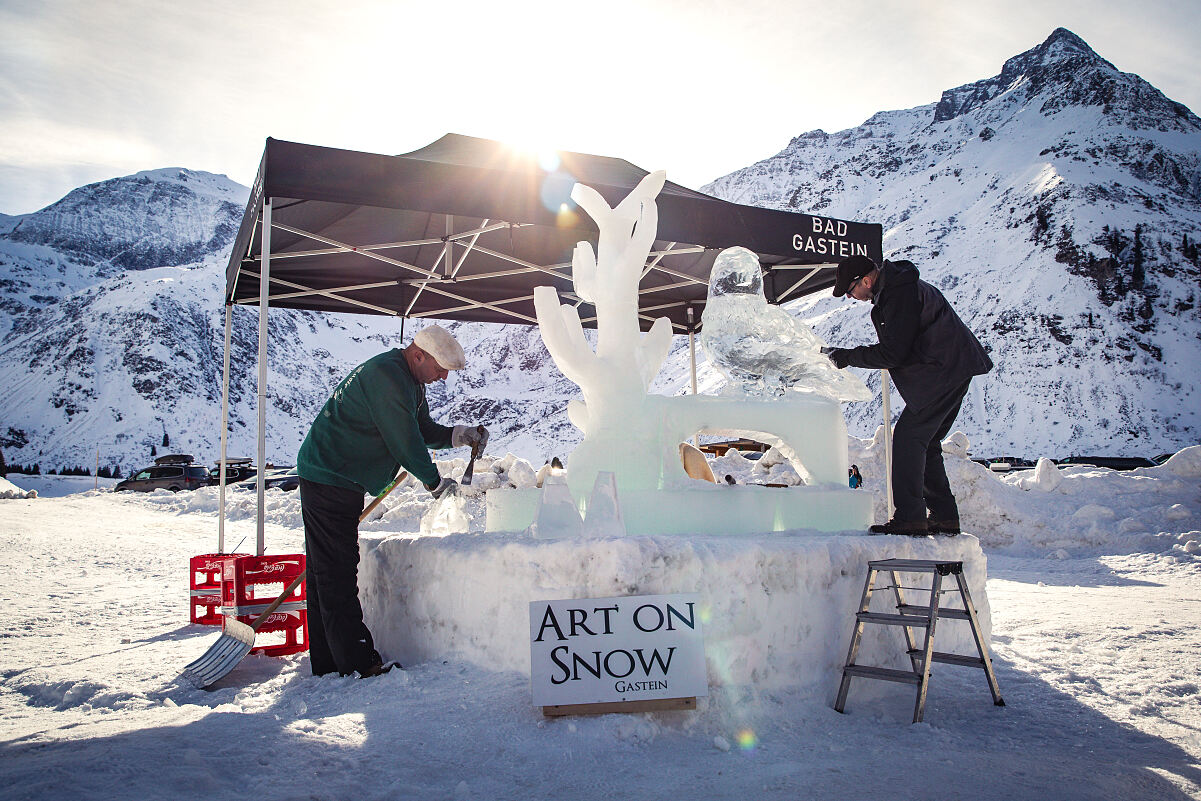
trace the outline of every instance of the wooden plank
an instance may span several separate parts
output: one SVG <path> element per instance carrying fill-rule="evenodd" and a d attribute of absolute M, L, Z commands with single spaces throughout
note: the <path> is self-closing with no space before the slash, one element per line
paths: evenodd
<path fill-rule="evenodd" d="M 669 699 L 656 699 L 637 701 L 605 702 L 601 703 L 542 706 L 543 716 L 560 716 L 598 714 L 633 714 L 647 712 L 670 711 L 690 711 L 696 709 L 696 697 Z"/>

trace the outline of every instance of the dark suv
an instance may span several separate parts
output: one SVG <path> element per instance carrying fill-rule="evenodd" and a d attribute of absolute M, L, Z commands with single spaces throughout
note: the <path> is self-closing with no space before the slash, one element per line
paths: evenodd
<path fill-rule="evenodd" d="M 194 490 L 208 485 L 209 481 L 208 471 L 203 465 L 195 464 L 192 455 L 176 454 L 161 457 L 156 460 L 154 466 L 142 469 L 129 478 L 120 482 L 114 487 L 114 491 L 149 491 L 164 489 L 174 492 L 184 490 Z"/>
<path fill-rule="evenodd" d="M 237 482 L 257 476 L 257 469 L 251 462 L 250 458 L 228 458 L 226 464 L 226 485 L 229 486 Z M 220 464 L 209 470 L 208 479 L 210 485 L 220 485 Z"/>

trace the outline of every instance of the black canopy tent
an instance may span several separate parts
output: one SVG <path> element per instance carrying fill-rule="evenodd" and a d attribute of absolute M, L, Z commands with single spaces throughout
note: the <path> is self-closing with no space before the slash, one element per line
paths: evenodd
<path fill-rule="evenodd" d="M 224 545 L 224 484 L 228 411 L 230 310 L 233 305 L 259 305 L 258 460 L 265 465 L 266 350 L 267 308 L 276 307 L 466 321 L 534 324 L 533 288 L 554 285 L 563 301 L 577 304 L 584 326 L 596 324 L 589 304 L 575 294 L 571 278 L 571 253 L 579 240 L 597 241 L 593 221 L 569 199 L 574 183 L 589 185 L 616 206 L 648 172 L 620 159 L 560 151 L 543 158 L 491 140 L 450 134 L 408 155 L 388 156 L 268 139 L 227 269 L 225 355 L 222 408 L 219 549 Z M 776 304 L 833 286 L 836 261 L 855 254 L 882 260 L 882 226 L 734 204 L 667 182 L 657 198 L 658 234 L 639 284 L 639 317 L 644 331 L 657 317 L 669 317 L 676 332 L 692 335 L 699 329 L 711 268 L 719 251 L 741 245 L 756 253 L 763 269 L 766 298 Z M 264 548 L 263 470 L 258 473 L 258 555 Z"/>
<path fill-rule="evenodd" d="M 533 287 L 552 284 L 565 301 L 580 304 L 585 326 L 593 322 L 586 303 L 574 295 L 569 262 L 577 241 L 596 239 L 594 223 L 569 200 L 573 183 L 587 183 L 615 206 L 648 172 L 620 159 L 567 152 L 554 153 L 550 162 L 492 140 L 449 134 L 422 149 L 399 156 L 384 156 L 269 139 L 227 270 L 227 302 L 252 305 L 260 302 L 261 226 L 265 201 L 271 202 L 269 306 L 473 321 L 534 323 Z M 833 264 L 855 252 L 881 259 L 881 226 L 733 204 L 668 182 L 658 197 L 658 236 L 640 285 L 640 312 L 644 330 L 656 317 L 669 316 L 678 334 L 698 328 L 712 264 L 719 250 L 739 244 L 755 252 L 764 268 L 767 300 L 778 303 L 833 286 Z"/>

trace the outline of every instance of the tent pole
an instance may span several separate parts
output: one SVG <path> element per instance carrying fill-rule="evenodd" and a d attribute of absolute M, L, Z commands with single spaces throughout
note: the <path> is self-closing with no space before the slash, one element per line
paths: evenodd
<path fill-rule="evenodd" d="M 226 508 L 225 504 L 226 498 L 227 442 L 229 410 L 228 403 L 230 372 L 230 354 L 232 315 L 232 304 L 227 301 L 225 307 L 224 346 L 220 438 L 219 485 L 219 541 L 218 554 L 224 554 Z"/>
<path fill-rule="evenodd" d="M 268 197 L 264 199 L 262 231 L 262 256 L 260 274 L 258 352 L 257 443 L 258 472 L 256 478 L 257 504 L 256 527 L 256 556 L 263 556 L 265 549 L 265 482 L 266 460 L 265 432 L 267 368 L 267 333 L 270 268 L 270 245 L 272 221 L 272 199 Z"/>
<path fill-rule="evenodd" d="M 881 370 L 882 398 L 882 408 L 884 427 L 885 464 L 886 494 L 886 501 L 889 520 L 894 516 L 895 509 L 892 480 L 892 433 L 890 399 L 890 379 L 888 370 Z"/>
<path fill-rule="evenodd" d="M 688 306 L 687 311 L 689 348 L 690 356 L 691 389 L 693 395 L 697 395 L 698 393 L 694 321 L 695 312 L 693 306 Z M 695 431 L 692 438 L 692 444 L 695 448 L 699 443 L 699 434 Z"/>
<path fill-rule="evenodd" d="M 691 369 L 691 387 L 693 396 L 698 394 L 696 358 L 695 341 L 694 308 L 690 305 L 687 309 L 687 316 L 689 327 L 688 333 Z"/>
<path fill-rule="evenodd" d="M 698 394 L 697 373 L 695 341 L 695 336 L 694 331 L 690 329 L 688 334 L 689 342 L 690 359 L 691 367 L 691 390 L 693 395 Z"/>

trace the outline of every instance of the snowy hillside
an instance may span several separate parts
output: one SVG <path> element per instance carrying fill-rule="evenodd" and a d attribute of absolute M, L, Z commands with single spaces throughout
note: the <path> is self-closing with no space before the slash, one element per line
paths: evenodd
<path fill-rule="evenodd" d="M 798 135 L 780 154 L 712 183 L 706 190 L 733 201 L 884 223 L 886 254 L 915 261 L 988 345 L 998 366 L 969 396 L 959 422 L 979 455 L 1157 454 L 1198 442 L 1201 410 L 1194 401 L 1201 350 L 1197 297 L 1201 281 L 1195 242 L 1201 235 L 1201 120 L 1134 75 L 1123 74 L 1062 28 L 1041 45 L 1008 61 L 998 76 L 944 92 L 940 101 L 909 110 L 881 112 L 853 130 Z M 224 177 L 172 167 L 85 186 L 39 212 L 0 219 L 0 384 L 6 388 L 6 413 L 0 423 L 0 446 L 8 462 L 53 467 L 100 462 L 127 470 L 147 464 L 152 447 L 190 452 L 209 462 L 218 456 L 224 268 L 249 190 Z M 568 452 L 580 434 L 566 419 L 565 405 L 578 390 L 555 369 L 532 327 L 453 325 L 468 351 L 468 369 L 430 394 L 435 416 L 453 422 L 487 422 L 494 451 L 511 450 L 536 462 Z M 271 311 L 269 459 L 288 464 L 331 387 L 355 364 L 402 341 L 396 319 Z M 238 307 L 234 312 L 230 455 L 254 454 L 256 311 Z M 800 301 L 790 308 L 832 343 L 853 345 L 871 341 L 866 308 L 825 296 Z M 679 337 L 653 389 L 672 394 L 688 389 L 688 345 Z M 847 406 L 851 433 L 869 437 L 880 421 L 879 400 Z M 722 379 L 699 355 L 701 392 L 715 391 Z M 405 341 L 419 324 L 406 324 Z"/>
<path fill-rule="evenodd" d="M 831 135 L 819 130 L 798 136 L 779 154 L 709 184 L 705 190 L 731 201 L 883 223 L 885 257 L 913 259 L 926 279 L 938 286 L 991 350 L 997 367 L 967 400 L 958 425 L 987 453 L 1012 452 L 1061 456 L 1085 451 L 1155 453 L 1196 441 L 1201 411 L 1195 402 L 1201 355 L 1201 324 L 1198 319 L 1199 266 L 1195 243 L 1201 232 L 1201 120 L 1135 75 L 1120 72 L 1069 31 L 1058 29 L 1041 45 L 1006 62 L 999 76 L 946 91 L 938 102 L 912 109 L 878 113 L 858 127 Z M 791 308 L 833 343 L 860 344 L 870 341 L 869 308 L 826 296 L 804 300 Z M 879 419 L 879 401 L 848 407 L 852 431 L 865 436 Z"/>

